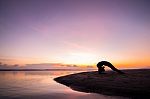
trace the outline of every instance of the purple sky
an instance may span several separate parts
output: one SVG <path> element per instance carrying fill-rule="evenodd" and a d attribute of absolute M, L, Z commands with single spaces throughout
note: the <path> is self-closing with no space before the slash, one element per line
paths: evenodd
<path fill-rule="evenodd" d="M 94 64 L 101 60 L 107 60 L 112 62 L 116 64 L 127 65 L 150 65 L 150 48 L 149 44 L 150 40 L 150 0 L 0 0 L 0 53 L 0 61 L 6 63 L 15 64 L 38 63 L 46 63 L 50 62 L 74 64 Z"/>

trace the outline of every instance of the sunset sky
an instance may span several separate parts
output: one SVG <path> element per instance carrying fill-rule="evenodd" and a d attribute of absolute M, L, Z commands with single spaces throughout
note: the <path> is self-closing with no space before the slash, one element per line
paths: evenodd
<path fill-rule="evenodd" d="M 10 64 L 19 64 L 42 63 L 55 63 L 85 65 L 92 65 L 102 60 L 107 60 L 118 66 L 124 66 L 129 67 L 140 66 L 138 67 L 146 66 L 150 66 L 150 4 L 150 0 L 0 0 L 0 62 Z"/>

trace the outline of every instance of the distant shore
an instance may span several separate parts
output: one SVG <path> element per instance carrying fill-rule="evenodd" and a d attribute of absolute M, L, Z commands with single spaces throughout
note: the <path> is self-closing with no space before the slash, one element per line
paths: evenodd
<path fill-rule="evenodd" d="M 142 98 L 142 99 L 146 98 L 150 98 L 150 69 L 134 69 L 130 70 L 124 70 L 122 71 L 126 73 L 124 74 L 119 74 L 113 71 L 106 71 L 106 74 L 98 74 L 98 72 L 97 71 L 89 72 L 84 72 L 68 75 L 55 78 L 54 80 L 71 88 L 74 90 L 85 92 L 98 93 L 108 95 L 113 95 L 129 97 L 134 98 Z"/>
<path fill-rule="evenodd" d="M 0 71 L 85 71 L 87 69 L 0 69 Z M 94 70 L 96 69 L 92 69 L 90 70 Z"/>

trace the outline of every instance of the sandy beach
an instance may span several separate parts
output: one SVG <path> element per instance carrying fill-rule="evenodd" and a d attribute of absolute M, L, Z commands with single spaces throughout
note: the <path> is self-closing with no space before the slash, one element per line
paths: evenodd
<path fill-rule="evenodd" d="M 150 78 L 150 69 L 134 69 L 130 70 L 124 70 L 122 71 L 126 73 L 124 74 L 119 74 L 113 71 L 106 71 L 106 74 L 98 74 L 98 72 L 96 71 L 88 72 L 84 72 L 68 75 L 55 78 L 54 80 L 71 88 L 74 90 L 79 91 L 91 93 L 98 93 L 106 95 L 112 95 L 123 96 L 133 98 L 142 98 L 142 99 L 146 98 L 150 98 L 150 81 L 149 76 Z"/>

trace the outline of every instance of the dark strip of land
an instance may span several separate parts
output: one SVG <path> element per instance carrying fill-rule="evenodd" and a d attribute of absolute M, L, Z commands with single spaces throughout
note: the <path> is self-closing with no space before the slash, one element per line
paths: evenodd
<path fill-rule="evenodd" d="M 59 77 L 54 79 L 56 81 L 67 86 L 68 86 L 74 90 L 86 92 L 97 93 L 108 95 L 115 95 L 128 97 L 135 98 L 143 99 L 146 98 L 150 98 L 150 69 L 135 69 L 131 70 L 124 70 L 122 71 L 126 73 L 124 74 L 119 74 L 115 72 L 111 71 L 107 71 L 106 74 L 98 74 L 98 72 L 97 71 L 89 72 L 84 72 L 68 75 Z"/>
<path fill-rule="evenodd" d="M 0 69 L 0 71 L 86 71 L 83 69 Z"/>

